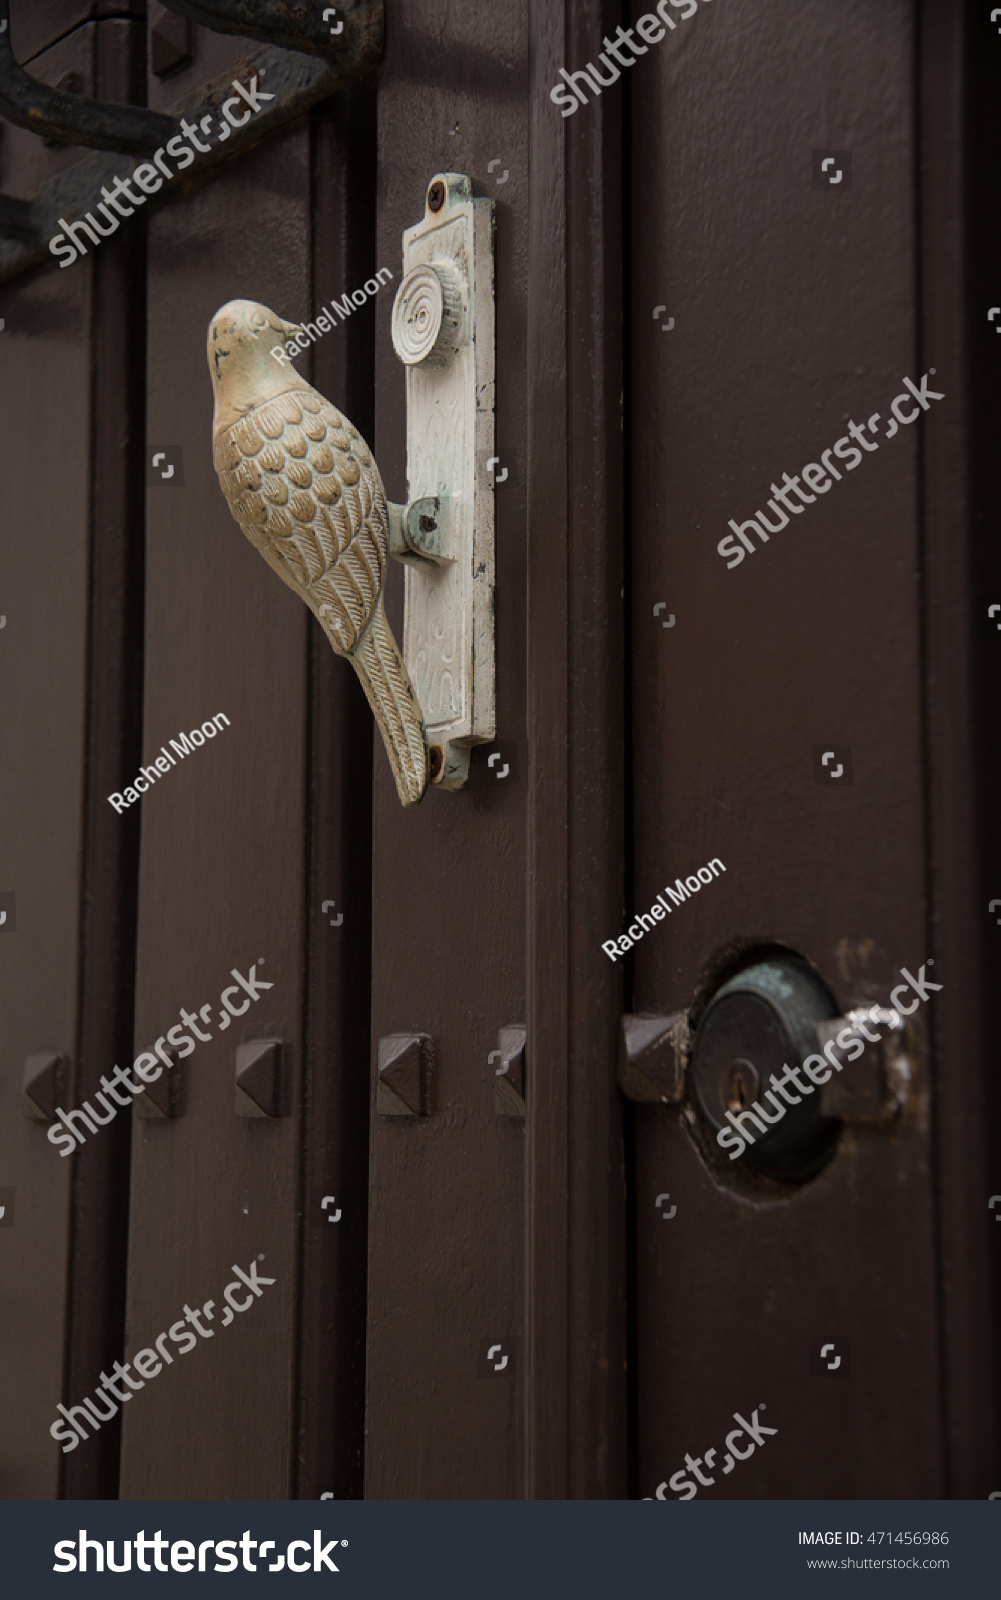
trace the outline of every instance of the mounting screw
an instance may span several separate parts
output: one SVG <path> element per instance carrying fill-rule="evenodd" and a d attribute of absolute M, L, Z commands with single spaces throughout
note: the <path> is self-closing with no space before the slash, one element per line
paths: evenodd
<path fill-rule="evenodd" d="M 440 212 L 445 202 L 446 196 L 446 189 L 444 183 L 440 180 L 436 180 L 429 186 L 428 197 L 428 208 L 435 213 Z"/>

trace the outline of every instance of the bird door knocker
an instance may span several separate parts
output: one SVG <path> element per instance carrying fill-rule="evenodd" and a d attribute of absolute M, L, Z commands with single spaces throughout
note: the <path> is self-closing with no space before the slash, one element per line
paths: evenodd
<path fill-rule="evenodd" d="M 303 329 L 252 300 L 231 300 L 216 313 L 209 327 L 207 353 L 214 394 L 213 456 L 222 491 L 240 528 L 272 569 L 310 607 L 336 654 L 346 656 L 358 675 L 385 745 L 400 801 L 406 808 L 419 803 L 429 784 L 456 790 L 467 782 L 471 746 L 495 738 L 493 509 L 494 377 L 493 201 L 472 198 L 468 177 L 445 173 L 429 184 L 424 220 L 404 233 L 404 274 L 393 309 L 393 342 L 407 373 L 408 504 L 388 504 L 380 471 L 370 450 L 353 425 L 291 366 Z M 406 565 L 404 648 L 402 656 L 385 615 L 384 591 L 390 554 Z"/>

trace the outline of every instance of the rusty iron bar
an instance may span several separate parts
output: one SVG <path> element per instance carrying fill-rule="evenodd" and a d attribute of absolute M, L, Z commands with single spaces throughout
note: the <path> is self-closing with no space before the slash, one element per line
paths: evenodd
<path fill-rule="evenodd" d="M 273 132 L 375 66 L 378 58 L 354 56 L 334 68 L 315 58 L 268 46 L 238 61 L 227 72 L 170 108 L 170 121 L 186 118 L 200 126 L 203 118 L 217 113 L 223 101 L 231 96 L 233 79 L 248 83 L 256 75 L 267 92 L 275 96 L 243 127 L 233 128 L 225 142 L 218 140 L 176 179 L 145 201 L 150 209 L 167 195 L 186 189 L 211 175 L 221 163 L 247 151 Z M 60 231 L 60 217 L 75 222 L 101 203 L 101 189 L 120 177 L 129 179 L 139 162 L 109 153 L 94 152 L 44 184 L 24 201 L 14 201 L 20 231 L 13 236 L 0 209 L 0 283 L 42 262 L 51 260 L 47 242 Z M 26 241 L 24 206 L 29 206 L 33 231 Z M 372 7 L 381 10 L 381 0 L 372 0 Z"/>

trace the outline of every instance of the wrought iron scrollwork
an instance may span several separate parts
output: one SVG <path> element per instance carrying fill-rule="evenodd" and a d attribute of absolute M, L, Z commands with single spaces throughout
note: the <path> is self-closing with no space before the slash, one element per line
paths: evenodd
<path fill-rule="evenodd" d="M 104 187 L 119 177 L 129 180 L 137 163 L 96 152 L 117 151 L 121 157 L 152 154 L 178 133 L 182 117 L 199 126 L 218 123 L 220 110 L 233 91 L 234 73 L 243 80 L 260 78 L 266 104 L 244 124 L 218 129 L 215 141 L 185 173 L 186 185 L 203 180 L 218 165 L 249 149 L 273 131 L 378 66 L 384 43 L 384 0 L 345 0 L 333 7 L 267 0 L 176 0 L 170 9 L 220 31 L 270 38 L 271 43 L 238 61 L 231 70 L 169 107 L 166 113 L 115 105 L 48 88 L 24 73 L 14 58 L 8 27 L 0 30 L 0 113 L 45 137 L 93 147 L 95 151 L 45 183 L 26 200 L 0 195 L 0 282 L 50 258 L 46 241 L 60 230 L 62 216 L 82 216 L 100 205 Z M 0 0 L 0 23 L 8 22 L 9 0 Z M 331 35 L 328 45 L 319 40 L 317 18 Z M 295 49 L 282 47 L 294 39 Z"/>
<path fill-rule="evenodd" d="M 33 78 L 16 62 L 9 23 L 9 0 L 0 0 L 0 113 L 10 121 L 48 139 L 121 153 L 150 154 L 177 133 L 177 125 L 171 117 L 139 107 L 116 104 L 50 87 Z"/>

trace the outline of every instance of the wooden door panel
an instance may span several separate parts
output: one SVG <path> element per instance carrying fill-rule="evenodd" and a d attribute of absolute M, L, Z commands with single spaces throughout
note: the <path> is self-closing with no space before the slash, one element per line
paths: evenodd
<path fill-rule="evenodd" d="M 22 1074 L 26 1056 L 54 1050 L 75 1064 L 86 682 L 88 525 L 88 344 L 89 276 L 83 272 L 72 279 L 49 276 L 5 286 L 0 301 L 3 372 L 3 476 L 16 494 L 5 515 L 0 606 L 6 621 L 0 636 L 0 735 L 5 753 L 0 780 L 3 827 L 2 887 L 16 895 L 16 927 L 0 931 L 5 1017 L 0 1095 L 0 1183 L 17 1191 L 0 1228 L 4 1293 L 2 1381 L 5 1420 L 0 1489 L 5 1498 L 51 1498 L 56 1494 L 62 1449 L 48 1434 L 61 1398 L 72 1163 L 47 1137 L 47 1125 L 22 1116 Z M 63 406 L 59 393 L 81 396 L 83 404 Z"/>
<path fill-rule="evenodd" d="M 187 1009 L 211 1002 L 210 1039 L 180 1064 L 184 1113 L 175 1119 L 135 1122 L 127 1331 L 130 1355 L 207 1298 L 216 1300 L 218 1318 L 233 1262 L 245 1270 L 263 1254 L 259 1271 L 277 1280 L 238 1322 L 167 1370 L 126 1414 L 122 1493 L 128 1497 L 283 1498 L 290 1494 L 293 1331 L 297 1290 L 298 1078 L 301 1060 L 307 612 L 266 567 L 231 520 L 211 460 L 212 396 L 205 354 L 206 329 L 216 308 L 239 294 L 283 310 L 304 309 L 309 297 L 309 165 L 306 132 L 301 126 L 241 161 L 207 187 L 166 206 L 151 222 L 148 449 L 182 450 L 184 484 L 150 488 L 147 509 L 147 651 L 144 758 L 221 712 L 229 721 L 216 738 L 184 757 L 144 798 L 135 1051 L 146 1049 Z M 280 1038 L 293 1089 L 291 1115 L 275 1120 L 237 1116 L 234 1109 L 234 1053 L 241 1041 Z M 253 967 L 273 987 L 226 1031 L 219 1027 L 220 992 Z"/>
<path fill-rule="evenodd" d="M 636 1011 L 690 1006 L 710 964 L 735 942 L 788 945 L 817 966 L 842 1008 L 863 999 L 887 1005 L 901 965 L 916 972 L 931 952 L 924 870 L 918 583 L 918 426 L 887 439 L 891 401 L 921 375 L 914 294 L 913 18 L 909 6 L 857 2 L 839 8 L 834 49 L 819 4 L 776 5 L 763 12 L 699 12 L 681 53 L 664 49 L 635 76 L 634 149 L 643 144 L 634 187 L 634 454 L 638 521 L 634 547 L 636 909 L 646 909 L 659 890 L 718 856 L 727 872 L 643 940 L 634 957 Z M 928 1111 L 927 1007 L 914 1017 L 919 1069 L 912 1112 L 889 1132 L 846 1131 L 836 1158 L 820 1177 L 780 1202 L 755 1204 L 713 1181 L 675 1112 L 636 1111 L 639 1493 L 649 1495 L 683 1463 L 761 1405 L 779 1435 L 710 1491 L 718 1496 L 932 1496 L 941 1493 L 941 1423 Z M 878 412 L 878 449 L 730 571 L 716 548 L 729 529 L 767 508 L 771 483 L 801 468 Z M 811 1344 L 820 1336 L 852 1339 L 851 1380 L 835 1384 L 810 1375 Z M 830 742 L 852 746 L 854 784 L 824 789 L 813 775 L 813 746 Z M 851 151 L 851 189 L 838 193 L 813 187 L 813 153 Z M 946 394 L 919 427 L 942 429 L 959 375 L 940 367 L 930 386 Z M 676 329 L 649 334 L 655 303 L 666 302 Z M 678 620 L 668 632 L 652 614 L 661 599 Z M 654 1203 L 665 1190 L 679 1210 L 669 1223 Z"/>
<path fill-rule="evenodd" d="M 997 228 L 963 189 L 964 138 L 984 183 L 998 119 L 979 12 L 941 0 L 778 0 L 758 9 L 707 0 L 569 120 L 549 96 L 560 74 L 594 61 L 621 20 L 619 0 L 541 0 L 521 9 L 392 0 L 381 69 L 191 186 L 182 181 L 70 271 L 41 270 L 0 288 L 9 514 L 0 585 L 4 832 L 18 927 L 0 938 L 12 1008 L 0 1047 L 0 1186 L 17 1188 L 13 1227 L 0 1220 L 5 1290 L 2 1492 L 13 1498 L 584 1498 L 676 1496 L 715 1446 L 713 1498 L 923 1498 L 984 1493 L 996 1446 L 988 1169 L 997 1092 L 988 1072 L 990 950 L 971 906 L 991 896 L 991 661 L 970 642 L 968 614 L 992 601 L 993 410 L 990 355 L 973 349 L 963 307 L 990 296 Z M 462 171 L 496 205 L 497 735 L 474 754 L 468 787 L 403 812 L 358 682 L 232 522 L 212 465 L 206 325 L 225 300 L 248 296 L 302 323 L 388 266 L 394 280 L 297 363 L 372 443 L 391 501 L 407 499 L 405 378 L 389 334 L 402 242 L 437 171 Z M 831 1161 L 808 1181 L 766 1191 L 701 1140 L 690 1088 L 686 1107 L 623 1104 L 614 1076 L 621 1013 L 689 1011 L 693 1032 L 719 982 L 762 953 L 810 962 L 839 1006 L 887 1004 L 905 966 L 946 986 L 908 1019 L 914 1077 L 905 1113 L 882 1128 L 846 1121 Z M 39 77 L 81 70 L 96 93 L 164 108 L 258 47 L 198 27 L 191 59 L 162 79 L 146 74 L 144 21 L 75 0 L 50 0 L 11 20 Z M 19 1109 L 23 1057 L 50 1048 L 68 1056 L 67 1106 L 178 1026 L 210 1033 L 169 1073 L 173 1116 L 119 1114 L 67 1162 Z M 93 1393 L 101 1366 L 150 1348 L 209 1301 L 203 1327 L 84 1448 L 65 1458 L 47 1432 L 57 1403 Z M 869 421 L 875 446 L 739 561 L 720 542 L 776 501 L 775 484 Z M 379 1040 L 399 1031 L 433 1040 L 427 1116 L 384 1116 L 377 1095 Z M 285 1102 L 279 1117 L 238 1116 L 233 1077 L 238 1045 L 280 1040 Z M 613 964 L 601 941 L 713 858 L 726 867 Z M 4 127 L 2 188 L 17 196 L 78 157 Z M 493 1055 L 504 1025 L 527 1025 L 527 1117 L 498 1114 Z M 166 746 L 176 759 L 122 816 L 107 802 Z M 891 401 L 925 376 L 935 397 L 916 425 L 891 427 Z M 723 1474 L 726 1435 L 749 1418 L 777 1431 Z M 273 987 L 225 1025 L 220 996 L 252 974 Z M 223 1299 L 238 1270 L 272 1280 L 235 1320 Z M 817 750 L 850 747 L 851 783 L 826 784 Z M 391 563 L 387 611 L 402 635 L 403 573 Z M 221 714 L 222 728 L 182 757 L 175 741 Z M 825 1339 L 844 1357 L 838 1377 L 817 1366 Z M 845 178 L 825 188 L 825 152 Z"/>
<path fill-rule="evenodd" d="M 110 780 L 136 744 L 137 589 L 142 576 L 124 532 L 135 511 L 135 475 L 130 461 L 136 395 L 141 393 L 142 364 L 129 338 L 142 322 L 141 238 L 131 244 L 115 240 L 98 263 L 83 262 L 73 274 L 48 273 L 17 279 L 5 288 L 3 352 L 10 452 L 4 644 L 7 772 L 16 779 L 4 831 L 19 880 L 19 928 L 1 948 L 24 968 L 8 991 L 9 1049 L 4 1078 L 4 1139 L 10 1141 L 15 1197 L 9 1253 L 26 1252 L 7 1278 L 17 1312 L 8 1328 L 17 1352 L 3 1369 L 18 1378 L 9 1406 L 15 1425 L 5 1463 L 8 1492 L 17 1495 L 114 1493 L 118 1439 L 115 1430 L 69 1455 L 49 1435 L 57 1405 L 88 1385 L 120 1340 L 123 1297 L 123 1179 L 128 1157 L 128 1126 L 65 1155 L 46 1139 L 46 1125 L 21 1116 L 21 1076 L 25 1055 L 55 1049 L 67 1062 L 56 1103 L 70 1109 L 92 1095 L 118 1044 L 131 1032 L 131 947 L 138 828 L 111 828 L 101 810 Z M 19 6 L 11 18 L 12 33 L 35 51 L 32 72 L 52 84 L 73 66 L 80 89 L 127 101 L 135 95 L 133 30 L 121 19 L 78 28 L 76 11 L 27 17 Z M 18 128 L 4 128 L 4 191 L 21 197 L 73 160 L 72 152 L 48 146 Z"/>
<path fill-rule="evenodd" d="M 509 477 L 497 491 L 498 724 L 495 745 L 511 772 L 501 781 L 486 766 L 487 749 L 474 753 L 470 784 L 460 794 L 429 793 L 415 814 L 401 811 L 381 749 L 375 762 L 372 1043 L 394 1031 L 428 1032 L 436 1043 L 432 1114 L 423 1120 L 372 1115 L 369 1268 L 367 1495 L 376 1498 L 512 1497 L 520 1494 L 521 1366 L 493 1380 L 477 1376 L 482 1344 L 523 1336 L 521 1274 L 523 1121 L 496 1114 L 491 1054 L 501 1026 L 525 1022 L 525 758 L 523 652 L 524 349 L 510 331 L 524 322 L 527 152 L 523 107 L 527 21 L 522 11 L 455 10 L 407 4 L 393 8 L 380 90 L 379 260 L 399 281 L 403 231 L 422 215 L 427 184 L 440 169 L 466 172 L 476 194 L 494 197 L 497 207 L 497 449 Z M 377 454 L 391 500 L 404 500 L 406 448 L 403 370 L 391 347 L 388 302 L 378 315 Z M 402 571 L 391 573 L 391 620 L 401 624 Z"/>

